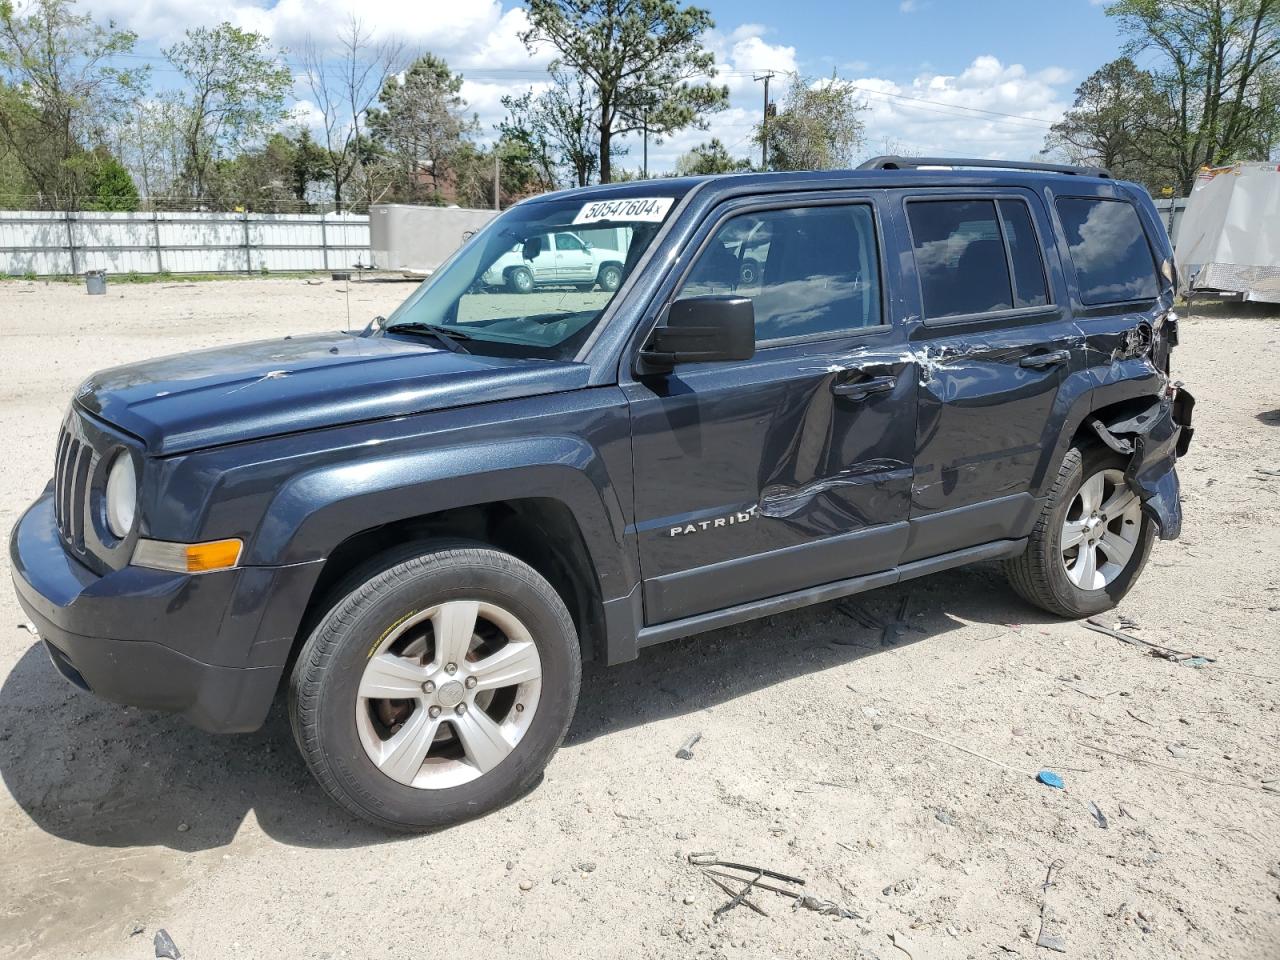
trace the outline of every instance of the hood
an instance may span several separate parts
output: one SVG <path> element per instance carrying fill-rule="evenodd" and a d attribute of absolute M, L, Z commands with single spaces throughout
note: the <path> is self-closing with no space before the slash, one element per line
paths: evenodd
<path fill-rule="evenodd" d="M 233 345 L 161 358 L 97 372 L 80 387 L 75 401 L 86 410 L 143 440 L 150 454 L 167 455 L 200 448 L 337 425 L 586 387 L 589 371 L 585 365 L 567 362 L 490 357 L 451 352 L 432 345 L 434 341 L 382 336 L 356 336 L 337 332 Z"/>

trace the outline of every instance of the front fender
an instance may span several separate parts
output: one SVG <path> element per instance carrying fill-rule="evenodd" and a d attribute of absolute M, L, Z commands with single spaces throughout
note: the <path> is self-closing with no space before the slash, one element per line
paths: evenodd
<path fill-rule="evenodd" d="M 513 499 L 548 498 L 561 502 L 574 514 L 592 559 L 604 598 L 625 595 L 636 576 L 622 546 L 626 520 L 605 464 L 595 449 L 577 437 L 553 436 L 402 452 L 322 466 L 290 478 L 274 495 L 247 553 L 247 564 L 276 565 L 305 563 L 325 558 L 337 544 L 368 529 L 440 511 Z"/>

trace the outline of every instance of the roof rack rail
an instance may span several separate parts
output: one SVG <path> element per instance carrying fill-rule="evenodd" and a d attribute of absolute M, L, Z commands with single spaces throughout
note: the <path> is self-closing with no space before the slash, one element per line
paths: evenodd
<path fill-rule="evenodd" d="M 1112 178 L 1110 171 L 1104 167 L 1084 166 L 1026 161 L 1006 161 L 986 159 L 943 157 L 908 157 L 887 155 L 872 158 L 861 164 L 858 170 L 891 170 L 918 169 L 922 167 L 964 167 L 1021 170 L 1058 173 L 1070 175 Z"/>

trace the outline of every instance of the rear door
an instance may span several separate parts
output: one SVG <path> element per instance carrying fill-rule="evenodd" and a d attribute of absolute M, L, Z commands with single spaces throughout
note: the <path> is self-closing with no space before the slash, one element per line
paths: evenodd
<path fill-rule="evenodd" d="M 747 362 L 683 364 L 668 375 L 620 378 L 632 410 L 635 526 L 642 570 L 646 623 L 660 623 L 894 567 L 906 541 L 917 378 L 899 324 L 893 323 L 888 304 L 901 304 L 897 279 L 884 279 L 884 223 L 874 194 L 840 194 L 736 202 L 719 207 L 696 237 L 690 268 L 669 282 L 657 300 L 655 323 L 665 305 L 680 297 L 730 293 L 752 297 L 756 313 L 757 351 Z"/>
<path fill-rule="evenodd" d="M 1060 395 L 1064 382 L 1083 366 L 1082 348 L 1068 308 L 1060 264 L 1044 240 L 1053 236 L 1052 225 L 1038 196 L 1025 189 L 904 194 L 903 201 L 918 282 L 919 317 L 910 336 L 922 369 L 915 449 L 910 541 L 902 559 L 912 561 L 982 543 L 1025 536 L 1038 512 L 1036 494 L 1065 420 L 1066 397 Z"/>

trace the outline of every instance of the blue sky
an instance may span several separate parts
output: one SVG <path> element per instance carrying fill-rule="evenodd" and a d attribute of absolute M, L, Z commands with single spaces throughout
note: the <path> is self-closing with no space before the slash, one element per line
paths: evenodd
<path fill-rule="evenodd" d="M 891 149 L 1027 159 L 1037 153 L 1049 126 L 1070 103 L 1075 86 L 1095 68 L 1117 55 L 1122 41 L 1099 0 L 732 0 L 703 0 L 718 25 L 708 40 L 731 92 L 730 108 L 710 119 L 709 131 L 685 131 L 650 149 L 651 170 L 667 169 L 682 150 L 715 135 L 741 156 L 751 152 L 750 133 L 759 116 L 761 92 L 751 75 L 765 69 L 827 77 L 832 72 L 856 84 L 867 105 L 867 155 Z M 226 20 L 269 34 L 279 44 L 296 52 L 309 36 L 323 46 L 353 13 L 378 34 L 445 56 L 468 79 L 463 91 L 487 132 L 501 116 L 500 96 L 539 85 L 552 52 L 527 53 L 516 36 L 527 23 L 521 4 L 503 0 L 201 0 L 83 0 L 81 6 L 102 19 L 113 17 L 139 34 L 139 52 L 152 56 L 189 26 Z M 304 123 L 315 116 L 304 86 L 296 88 L 298 115 Z M 639 167 L 640 149 L 636 143 L 622 165 Z"/>

